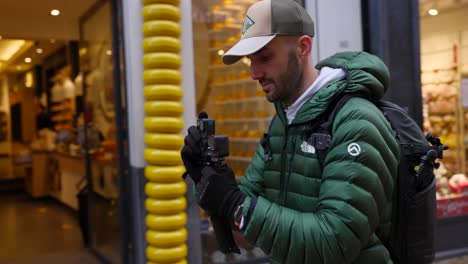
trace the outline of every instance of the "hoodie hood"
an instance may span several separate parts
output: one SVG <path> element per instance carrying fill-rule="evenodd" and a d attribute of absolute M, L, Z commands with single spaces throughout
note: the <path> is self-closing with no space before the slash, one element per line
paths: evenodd
<path fill-rule="evenodd" d="M 329 83 L 318 91 L 310 100 L 302 105 L 297 114 L 292 124 L 296 124 L 300 123 L 309 122 L 325 111 L 332 100 L 337 96 L 344 93 L 358 93 L 366 96 L 370 99 L 375 101 L 381 99 L 388 88 L 390 80 L 390 76 L 388 68 L 378 57 L 365 52 L 342 52 L 334 55 L 319 62 L 315 67 L 320 70 L 324 67 L 339 68 L 345 71 L 346 77 L 342 79 Z M 284 109 L 281 103 L 274 103 L 279 117 L 287 124 L 286 118 L 284 113 Z"/>
<path fill-rule="evenodd" d="M 316 67 L 319 70 L 325 66 L 333 68 L 341 68 L 347 73 L 348 85 L 345 90 L 345 92 L 353 93 L 358 92 L 367 94 L 372 100 L 378 100 L 382 98 L 388 88 L 390 80 L 390 74 L 388 69 L 381 59 L 375 56 L 365 52 L 344 52 L 342 53 L 338 53 L 318 63 Z"/>

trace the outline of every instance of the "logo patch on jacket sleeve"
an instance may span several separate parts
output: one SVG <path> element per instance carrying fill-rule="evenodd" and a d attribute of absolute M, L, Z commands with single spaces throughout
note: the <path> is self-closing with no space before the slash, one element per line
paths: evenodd
<path fill-rule="evenodd" d="M 352 143 L 348 145 L 347 149 L 348 153 L 352 156 L 358 156 L 361 152 L 361 148 L 359 144 L 355 143 Z"/>
<path fill-rule="evenodd" d="M 301 145 L 301 150 L 305 153 L 310 153 L 314 154 L 316 151 L 315 147 L 307 142 L 308 141 L 303 141 Z"/>

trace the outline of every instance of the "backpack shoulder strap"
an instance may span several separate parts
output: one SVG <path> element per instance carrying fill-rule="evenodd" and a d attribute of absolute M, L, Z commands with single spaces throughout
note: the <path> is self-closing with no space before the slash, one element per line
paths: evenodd
<path fill-rule="evenodd" d="M 324 115 L 322 119 L 324 121 L 319 127 L 317 132 L 311 135 L 317 154 L 321 166 L 323 169 L 324 162 L 327 154 L 328 154 L 330 143 L 331 145 L 332 129 L 333 123 L 337 114 L 342 108 L 348 100 L 354 97 L 362 97 L 359 95 L 347 93 L 346 94 L 340 95 L 332 100 L 323 115 Z"/>
<path fill-rule="evenodd" d="M 274 122 L 277 118 L 277 114 L 275 114 L 271 120 L 267 131 L 264 134 L 261 139 L 260 142 L 264 150 L 265 162 L 270 162 L 272 159 L 272 152 L 270 144 L 270 132 Z"/>
<path fill-rule="evenodd" d="M 343 95 L 340 95 L 336 98 L 332 100 L 332 101 L 326 110 L 324 114 L 328 115 L 324 120 L 326 121 L 320 125 L 320 129 L 331 134 L 332 126 L 335 118 L 337 114 L 346 103 L 347 101 L 353 97 L 359 97 L 359 96 L 352 94 L 347 93 Z"/>

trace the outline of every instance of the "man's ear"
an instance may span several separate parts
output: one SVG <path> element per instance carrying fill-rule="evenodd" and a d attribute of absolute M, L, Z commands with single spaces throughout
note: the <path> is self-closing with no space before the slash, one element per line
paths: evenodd
<path fill-rule="evenodd" d="M 298 55 L 302 57 L 309 57 L 312 51 L 312 39 L 310 36 L 304 35 L 305 36 L 301 36 L 298 40 Z"/>

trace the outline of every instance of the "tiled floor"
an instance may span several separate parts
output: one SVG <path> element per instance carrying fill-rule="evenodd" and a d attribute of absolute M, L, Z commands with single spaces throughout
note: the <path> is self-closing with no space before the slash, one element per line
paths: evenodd
<path fill-rule="evenodd" d="M 76 215 L 76 213 L 55 201 L 50 199 L 35 200 L 23 193 L 0 193 L 0 264 L 57 264 L 61 263 L 74 264 L 98 264 L 100 263 L 88 250 L 83 247 L 81 233 Z M 442 260 L 434 262 L 436 264 L 468 264 L 468 256 L 464 257 Z"/>
<path fill-rule="evenodd" d="M 76 215 L 76 213 L 55 201 L 50 199 L 44 199 L 36 200 L 21 192 L 9 192 L 5 193 L 0 193 L 0 232 L 1 236 L 0 243 L 0 263 L 17 264 L 48 263 L 87 263 L 91 264 L 100 263 L 83 246 L 81 233 Z"/>
<path fill-rule="evenodd" d="M 99 264 L 100 262 L 96 260 L 95 256 L 90 253 L 84 249 L 79 251 L 73 251 L 58 253 L 44 255 L 40 255 L 35 257 L 24 258 L 22 257 L 12 260 L 8 260 L 4 261 L 0 260 L 0 264 L 60 264 Z"/>

